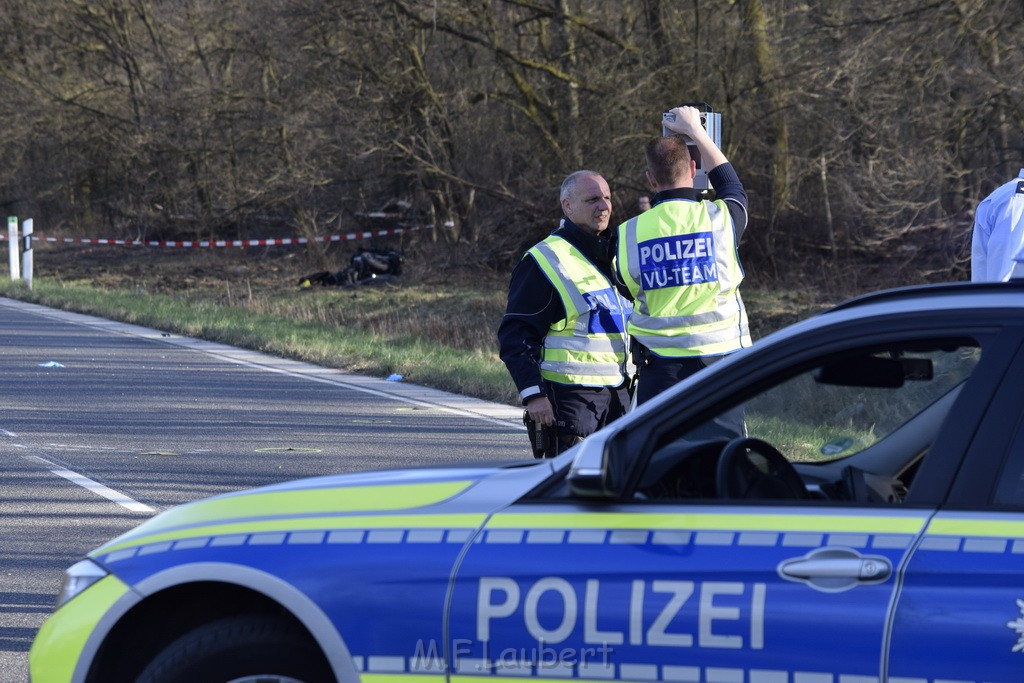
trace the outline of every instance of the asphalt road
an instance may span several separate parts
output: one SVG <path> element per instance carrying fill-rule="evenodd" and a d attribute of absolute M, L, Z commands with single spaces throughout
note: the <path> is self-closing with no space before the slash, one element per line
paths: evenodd
<path fill-rule="evenodd" d="M 307 476 L 394 467 L 512 461 L 530 457 L 519 410 L 407 384 L 358 376 L 165 333 L 0 298 L 0 581 L 0 683 L 27 681 L 27 654 L 36 630 L 50 612 L 64 570 L 94 547 L 168 507 L 210 495 Z"/>

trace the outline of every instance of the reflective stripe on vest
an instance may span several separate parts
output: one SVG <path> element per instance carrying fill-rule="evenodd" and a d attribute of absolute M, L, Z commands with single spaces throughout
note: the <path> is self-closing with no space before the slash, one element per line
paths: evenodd
<path fill-rule="evenodd" d="M 657 355 L 675 357 L 724 354 L 751 344 L 746 314 L 738 289 L 743 276 L 738 258 L 732 221 L 724 201 L 667 200 L 622 225 L 617 257 L 621 276 L 636 299 L 627 330 L 638 341 Z"/>
<path fill-rule="evenodd" d="M 528 251 L 532 255 L 561 298 L 567 316 L 552 325 L 545 337 L 540 367 L 543 378 L 557 383 L 586 386 L 617 386 L 624 381 L 628 346 L 625 329 L 629 306 L 618 294 L 607 277 L 573 245 L 563 238 L 552 235 Z"/>

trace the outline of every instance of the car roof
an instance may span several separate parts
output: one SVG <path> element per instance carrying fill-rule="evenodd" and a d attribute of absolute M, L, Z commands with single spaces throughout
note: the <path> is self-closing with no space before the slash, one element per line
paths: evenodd
<path fill-rule="evenodd" d="M 1012 311 L 1014 319 L 1024 315 L 1024 279 L 1009 282 L 989 283 L 957 282 L 910 286 L 878 291 L 853 298 L 767 334 L 751 347 L 742 349 L 730 357 L 744 357 L 747 352 L 770 345 L 786 344 L 793 339 L 815 330 L 820 330 L 838 324 L 854 323 L 871 318 L 954 311 L 967 313 L 998 309 L 1003 320 L 1009 320 L 1005 314 Z"/>
<path fill-rule="evenodd" d="M 1001 295 L 1014 294 L 1024 294 L 1024 280 L 1012 280 L 1005 282 L 954 282 L 911 286 L 882 290 L 855 297 L 841 303 L 825 312 L 853 309 L 878 303 L 913 301 L 919 303 L 924 299 L 939 299 L 953 295 L 967 294 L 990 298 L 993 305 L 1013 305 L 1024 306 L 1024 296 L 1019 302 Z"/>

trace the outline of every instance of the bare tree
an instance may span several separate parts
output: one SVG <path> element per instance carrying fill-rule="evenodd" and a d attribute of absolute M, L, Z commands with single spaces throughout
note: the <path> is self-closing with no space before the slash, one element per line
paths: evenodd
<path fill-rule="evenodd" d="M 652 0 L 384 0 L 284 0 L 274 3 L 127 0 L 0 2 L 0 74 L 5 164 L 0 170 L 0 202 L 12 213 L 31 210 L 49 221 L 122 236 L 233 237 L 292 227 L 311 237 L 352 224 L 354 214 L 401 196 L 419 208 L 421 221 L 453 227 L 435 233 L 438 239 L 492 263 L 506 263 L 558 222 L 557 184 L 578 167 L 595 168 L 610 180 L 617 205 L 631 205 L 645 190 L 641 148 L 660 128 L 660 112 L 684 102 L 707 102 L 723 115 L 723 144 L 750 194 L 752 223 L 744 249 L 755 270 L 786 276 L 789 265 L 802 259 L 896 264 L 888 270 L 911 269 L 926 251 L 953 264 L 946 273 L 917 271 L 921 277 L 953 276 L 975 203 L 1019 166 L 1024 137 L 1024 100 L 1018 87 L 1024 67 L 1024 51 L 1013 49 L 1024 22 L 1024 7 L 1017 1 L 865 0 L 856 4 L 747 0 L 734 3 Z"/>

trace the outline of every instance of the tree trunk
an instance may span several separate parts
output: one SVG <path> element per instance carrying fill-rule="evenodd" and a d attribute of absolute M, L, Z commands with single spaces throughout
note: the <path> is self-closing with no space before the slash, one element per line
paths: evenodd
<path fill-rule="evenodd" d="M 770 38 L 771 23 L 762 0 L 742 0 L 742 11 L 747 32 L 750 37 L 756 72 L 754 83 L 765 105 L 766 118 L 770 147 L 770 167 L 772 195 L 770 199 L 770 221 L 768 239 L 773 240 L 771 233 L 781 213 L 786 210 L 790 202 L 789 135 L 786 118 L 785 100 Z"/>

